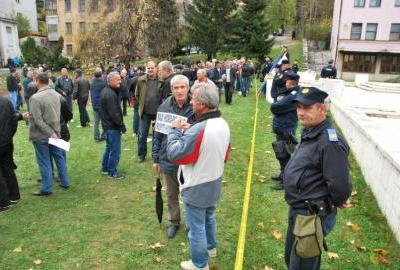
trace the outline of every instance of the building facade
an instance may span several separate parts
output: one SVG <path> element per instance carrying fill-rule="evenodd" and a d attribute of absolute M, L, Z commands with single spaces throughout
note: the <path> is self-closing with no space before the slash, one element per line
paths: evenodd
<path fill-rule="evenodd" d="M 48 39 L 50 42 L 54 42 L 58 40 L 61 35 L 64 39 L 64 46 L 63 55 L 70 57 L 74 56 L 77 51 L 79 42 L 79 34 L 84 31 L 88 30 L 92 28 L 96 29 L 99 25 L 99 20 L 103 22 L 107 21 L 107 17 L 112 17 L 117 8 L 118 0 L 101 0 L 97 1 L 89 0 L 45 0 L 46 21 L 48 32 Z M 189 0 L 176 0 L 177 7 L 180 15 L 180 21 L 184 20 L 184 15 L 187 10 L 187 5 L 193 1 Z"/>
<path fill-rule="evenodd" d="M 396 77 L 400 75 L 400 0 L 335 0 L 332 26 L 331 47 L 332 54 L 335 60 L 339 75 L 343 80 L 354 80 L 356 73 L 364 73 L 369 74 L 370 81 L 384 81 Z"/>
<path fill-rule="evenodd" d="M 37 12 L 36 5 L 36 1 L 34 0 L 1 0 L 0 3 L 0 17 L 12 19 L 15 15 L 19 13 L 23 15 L 29 20 L 32 32 L 37 32 L 38 30 Z"/>
<path fill-rule="evenodd" d="M 16 21 L 8 18 L 4 18 L 0 17 L 0 61 L 2 65 L 6 65 L 5 64 L 8 58 L 21 57 L 21 51 L 19 45 L 17 25 Z"/>

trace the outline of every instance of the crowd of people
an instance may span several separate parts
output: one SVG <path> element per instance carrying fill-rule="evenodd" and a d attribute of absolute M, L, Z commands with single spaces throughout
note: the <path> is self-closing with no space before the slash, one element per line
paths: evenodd
<path fill-rule="evenodd" d="M 223 172 L 231 150 L 230 125 L 222 118 L 219 107 L 223 92 L 226 105 L 232 105 L 235 90 L 243 98 L 249 94 L 254 73 L 259 73 L 263 83 L 259 91 L 264 93 L 266 78 L 271 71 L 275 71 L 271 88 L 273 121 L 273 131 L 276 135 L 276 141 L 271 144 L 280 165 L 280 174 L 272 178 L 279 182 L 272 188 L 285 191 L 285 197 L 290 209 L 285 251 L 285 260 L 289 269 L 319 269 L 322 248 L 301 250 L 297 247 L 311 243 L 320 247 L 324 236 L 331 231 L 335 223 L 337 207 L 348 207 L 347 199 L 352 191 L 347 157 L 349 149 L 345 140 L 336 130 L 326 115 L 328 107 L 326 100 L 327 94 L 318 88 L 299 86 L 298 65 L 290 65 L 290 57 L 286 47 L 279 62 L 267 56 L 262 65 L 256 68 L 253 63 L 245 58 L 221 61 L 215 60 L 211 61 L 173 65 L 170 61 L 149 61 L 144 65 L 126 68 L 123 64 L 111 66 L 106 70 L 97 67 L 90 81 L 79 68 L 72 79 L 67 69 L 62 69 L 59 78 L 53 77 L 50 71 L 36 69 L 27 71 L 21 84 L 15 69 L 11 69 L 7 81 L 9 99 L 0 96 L 0 210 L 5 211 L 20 200 L 18 184 L 14 171 L 16 167 L 13 160 L 13 139 L 19 119 L 29 121 L 29 139 L 33 144 L 41 178 L 41 189 L 32 195 L 44 197 L 53 194 L 53 179 L 56 166 L 60 188 L 68 190 L 71 185 L 67 163 L 66 151 L 49 143 L 49 138 L 70 140 L 69 125 L 73 120 L 73 102 L 79 106 L 80 127 L 91 127 L 90 118 L 86 108 L 89 100 L 93 108 L 93 137 L 96 142 L 106 141 L 99 173 L 108 176 L 110 180 L 122 180 L 126 175 L 118 169 L 121 153 L 121 137 L 127 130 L 124 119 L 129 107 L 133 107 L 132 127 L 133 135 L 137 140 L 137 155 L 139 164 L 145 162 L 148 152 L 148 138 L 151 131 L 153 169 L 161 177 L 167 188 L 167 197 L 169 224 L 166 232 L 169 239 L 174 238 L 181 226 L 181 211 L 179 203 L 179 195 L 183 198 L 191 252 L 191 260 L 181 262 L 181 269 L 209 269 L 208 258 L 217 256 L 216 225 L 216 207 L 221 195 Z M 301 233 L 311 231 L 296 221 L 311 215 L 319 229 L 318 236 L 305 243 Z M 28 112 L 19 114 L 18 92 L 27 104 Z M 304 126 L 300 142 L 295 138 L 298 121 Z"/>

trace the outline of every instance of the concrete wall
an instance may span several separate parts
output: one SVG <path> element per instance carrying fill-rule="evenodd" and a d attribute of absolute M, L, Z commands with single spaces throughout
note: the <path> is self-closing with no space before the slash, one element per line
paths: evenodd
<path fill-rule="evenodd" d="M 363 173 L 365 180 L 371 188 L 379 205 L 398 241 L 400 242 L 400 176 L 400 165 L 394 161 L 388 153 L 377 144 L 364 128 L 362 119 L 368 116 L 355 110 L 348 109 L 344 110 L 340 101 L 336 99 L 332 99 L 331 110 L 337 123 L 339 124 L 350 146 Z"/>
<path fill-rule="evenodd" d="M 37 32 L 38 30 L 37 13 L 36 5 L 36 1 L 34 0 L 20 0 L 19 3 L 17 1 L 13 0 L 0 0 L 1 5 L 0 12 L 0 17 L 5 17 L 10 18 L 17 13 L 20 13 L 27 17 L 30 23 L 33 32 Z"/>
<path fill-rule="evenodd" d="M 18 35 L 17 25 L 14 21 L 7 19 L 1 19 L 0 17 L 0 55 L 3 60 L 3 63 L 5 63 L 8 57 L 12 58 L 17 56 L 17 57 L 21 56 L 21 51 L 19 46 Z M 11 34 L 6 32 L 6 27 L 11 27 Z"/>

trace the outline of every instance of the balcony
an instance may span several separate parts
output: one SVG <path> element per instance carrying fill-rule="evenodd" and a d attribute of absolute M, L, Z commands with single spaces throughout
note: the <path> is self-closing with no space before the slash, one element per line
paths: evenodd
<path fill-rule="evenodd" d="M 386 53 L 400 53 L 400 41 L 382 40 L 357 40 L 343 39 L 339 39 L 338 48 L 339 51 L 358 52 L 365 52 Z"/>
<path fill-rule="evenodd" d="M 57 10 L 58 9 L 46 9 L 45 12 L 46 15 L 51 15 L 49 16 L 58 15 Z"/>

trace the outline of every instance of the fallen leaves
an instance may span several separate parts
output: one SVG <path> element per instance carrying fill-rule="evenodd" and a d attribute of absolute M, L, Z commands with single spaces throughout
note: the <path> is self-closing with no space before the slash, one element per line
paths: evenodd
<path fill-rule="evenodd" d="M 272 234 L 272 235 L 276 240 L 280 240 L 282 237 L 282 233 L 278 230 L 273 230 L 271 234 Z"/>
<path fill-rule="evenodd" d="M 32 262 L 36 265 L 41 265 L 42 264 L 42 260 L 38 259 L 37 259 Z"/>
<path fill-rule="evenodd" d="M 351 196 L 354 196 L 358 194 L 358 192 L 357 191 L 353 191 L 351 194 Z"/>
<path fill-rule="evenodd" d="M 160 263 L 162 260 L 160 256 L 157 256 L 153 259 L 158 263 Z"/>
<path fill-rule="evenodd" d="M 266 266 L 265 265 L 264 270 L 274 270 L 274 269 L 268 266 Z"/>
<path fill-rule="evenodd" d="M 373 251 L 378 254 L 381 255 L 385 256 L 389 254 L 389 251 L 385 249 L 381 248 L 376 248 L 378 249 L 374 249 Z"/>
<path fill-rule="evenodd" d="M 361 228 L 360 227 L 358 224 L 353 224 L 353 223 L 349 221 L 349 222 L 346 223 L 346 224 L 349 228 L 350 226 L 354 233 L 355 232 L 359 232 Z"/>
<path fill-rule="evenodd" d="M 331 252 L 327 252 L 327 254 L 328 258 L 332 260 L 340 258 L 339 257 L 339 255 L 337 253 Z"/>
<path fill-rule="evenodd" d="M 261 222 L 257 224 L 258 227 L 262 229 L 266 228 L 265 227 L 264 223 L 262 222 Z"/>
<path fill-rule="evenodd" d="M 16 248 L 13 250 L 13 252 L 18 253 L 22 252 L 22 247 L 21 246 Z"/>
<path fill-rule="evenodd" d="M 158 242 L 153 245 L 150 245 L 150 248 L 153 249 L 159 249 L 165 246 L 166 245 L 162 245 L 162 244 Z"/>

